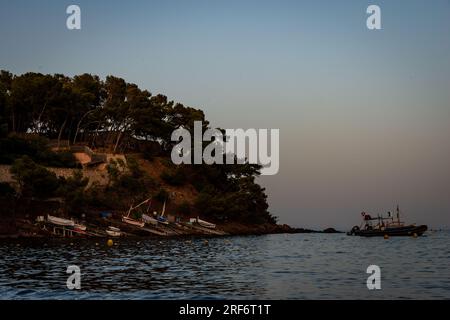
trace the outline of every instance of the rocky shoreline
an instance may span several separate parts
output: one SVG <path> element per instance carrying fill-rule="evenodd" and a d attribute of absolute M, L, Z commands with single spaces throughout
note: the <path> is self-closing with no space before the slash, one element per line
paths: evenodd
<path fill-rule="evenodd" d="M 165 238 L 188 237 L 210 237 L 233 236 L 267 235 L 272 234 L 317 233 L 341 233 L 332 228 L 321 231 L 299 228 L 294 228 L 287 225 L 269 224 L 251 225 L 231 222 L 219 224 L 213 229 L 206 228 L 197 224 L 183 223 L 177 223 L 166 225 L 151 226 L 147 225 L 141 228 L 129 225 L 116 218 L 105 219 L 101 218 L 91 219 L 84 223 L 87 227 L 86 232 L 68 232 L 64 236 L 56 231 L 56 233 L 53 225 L 46 223 L 38 222 L 23 218 L 12 221 L 2 221 L 0 231 L 0 239 L 39 238 L 111 238 L 105 231 L 110 226 L 114 226 L 121 229 L 121 234 L 120 238 L 139 237 L 144 238 Z M 69 228 L 65 231 L 72 231 Z"/>

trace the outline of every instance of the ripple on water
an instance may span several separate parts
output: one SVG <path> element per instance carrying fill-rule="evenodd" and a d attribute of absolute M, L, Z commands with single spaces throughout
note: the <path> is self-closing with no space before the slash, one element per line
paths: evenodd
<path fill-rule="evenodd" d="M 0 297 L 4 299 L 232 299 L 405 299 L 450 299 L 450 255 L 448 249 L 450 232 L 439 232 L 430 237 L 389 239 L 364 239 L 342 235 L 304 234 L 241 237 L 209 239 L 209 245 L 205 247 L 203 239 L 194 239 L 188 242 L 180 240 L 122 240 L 113 249 L 87 240 L 78 241 L 50 240 L 11 241 L 1 240 L 0 245 L 0 255 L 3 261 L 0 265 Z M 372 264 L 380 265 L 382 272 L 382 290 L 377 292 L 366 290 L 366 268 Z M 79 265 L 82 272 L 82 291 L 71 291 L 66 289 L 66 268 L 70 265 Z"/>

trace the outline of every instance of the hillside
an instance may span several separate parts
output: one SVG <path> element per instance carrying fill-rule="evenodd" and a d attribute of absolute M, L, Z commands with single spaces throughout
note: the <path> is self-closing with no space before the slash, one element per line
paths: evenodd
<path fill-rule="evenodd" d="M 193 130 L 194 121 L 202 121 L 204 131 L 210 128 L 202 110 L 176 103 L 161 94 L 153 95 L 148 91 L 117 77 L 108 76 L 105 81 L 88 73 L 71 78 L 61 75 L 47 75 L 31 73 L 16 76 L 2 70 L 0 77 L 0 193 L 2 228 L 10 229 L 10 223 L 22 219 L 32 222 L 36 217 L 52 214 L 57 216 L 83 220 L 96 219 L 100 212 L 111 212 L 113 217 L 121 217 L 130 207 L 150 198 L 151 204 L 132 213 L 138 220 L 145 212 L 161 214 L 164 202 L 166 211 L 174 221 L 188 221 L 192 218 L 200 217 L 237 233 L 250 233 L 254 230 L 269 230 L 273 232 L 287 227 L 276 227 L 276 219 L 269 213 L 266 192 L 254 180 L 260 173 L 260 166 L 247 163 L 231 165 L 174 165 L 170 158 L 171 150 L 177 142 L 171 140 L 171 133 L 178 128 Z"/>

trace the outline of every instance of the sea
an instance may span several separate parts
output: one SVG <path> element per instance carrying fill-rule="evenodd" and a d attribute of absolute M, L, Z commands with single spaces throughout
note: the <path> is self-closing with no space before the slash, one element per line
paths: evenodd
<path fill-rule="evenodd" d="M 105 239 L 84 240 L 54 239 L 0 240 L 0 300 L 19 299 L 60 299 L 64 300 L 129 299 L 145 300 L 152 299 L 330 299 L 450 299 L 450 231 L 428 231 L 424 236 L 416 238 L 406 237 L 385 239 L 381 238 L 363 238 L 338 234 L 287 234 L 209 238 L 143 239 L 125 239 L 115 240 L 113 246 L 108 246 Z"/>

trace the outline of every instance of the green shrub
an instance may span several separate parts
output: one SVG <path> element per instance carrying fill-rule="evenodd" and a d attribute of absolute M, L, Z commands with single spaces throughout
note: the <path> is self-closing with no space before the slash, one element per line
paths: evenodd
<path fill-rule="evenodd" d="M 54 196 L 55 192 L 59 186 L 59 181 L 55 173 L 49 171 L 44 167 L 37 164 L 28 156 L 23 156 L 21 159 L 15 160 L 10 170 L 11 173 L 19 184 L 22 196 L 28 196 L 40 198 L 48 198 Z"/>
<path fill-rule="evenodd" d="M 69 178 L 60 180 L 60 186 L 57 193 L 65 199 L 66 210 L 70 214 L 74 214 L 79 215 L 83 210 L 86 205 L 86 198 L 85 189 L 89 182 L 89 178 L 84 178 L 81 171 L 75 171 L 73 175 Z"/>
<path fill-rule="evenodd" d="M 0 157 L 0 164 L 11 164 L 16 160 L 24 156 L 28 156 L 30 158 L 36 163 L 44 166 L 66 168 L 75 168 L 79 165 L 72 153 L 68 152 L 53 152 L 48 146 L 48 140 L 41 137 L 37 137 L 26 139 L 16 136 L 11 136 L 0 140 L 0 150 L 2 150 Z"/>

